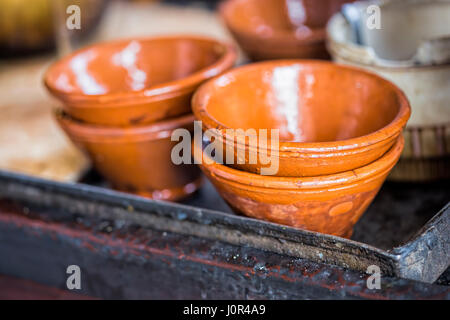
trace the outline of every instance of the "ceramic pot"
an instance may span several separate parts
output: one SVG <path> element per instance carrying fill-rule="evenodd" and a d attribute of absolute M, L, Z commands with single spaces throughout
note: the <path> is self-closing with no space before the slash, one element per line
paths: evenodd
<path fill-rule="evenodd" d="M 16 57 L 21 54 L 37 53 L 42 50 L 54 48 L 55 32 L 59 26 L 55 24 L 55 16 L 63 12 L 58 11 L 60 4 L 64 14 L 64 28 L 66 28 L 65 21 L 68 16 L 65 10 L 71 5 L 77 5 L 83 14 L 83 18 L 80 21 L 81 27 L 77 33 L 80 37 L 88 36 L 91 32 L 102 19 L 103 13 L 107 11 L 108 0 L 35 0 L 31 1 L 27 0 L 2 0 L 0 3 L 0 56 L 7 56 Z"/>
<path fill-rule="evenodd" d="M 64 110 L 75 119 L 93 124 L 112 126 L 132 126 L 140 124 L 147 124 L 167 118 L 179 116 L 190 112 L 190 103 L 191 95 L 202 82 L 219 74 L 232 67 L 236 58 L 236 53 L 232 46 L 207 38 L 187 36 L 162 37 L 122 40 L 98 44 L 82 49 L 54 63 L 45 74 L 44 82 L 49 91 L 63 103 Z"/>
<path fill-rule="evenodd" d="M 328 62 L 296 60 L 286 60 L 258 63 L 237 68 L 205 84 L 194 95 L 192 103 L 194 113 L 197 119 L 202 121 L 203 129 L 218 129 L 217 137 L 222 142 L 225 153 L 223 162 L 235 168 L 254 173 L 261 173 L 263 168 L 269 168 L 273 164 L 264 164 L 264 156 L 274 157 L 279 160 L 278 170 L 274 175 L 288 177 L 316 176 L 337 173 L 355 169 L 377 160 L 395 143 L 410 115 L 410 107 L 404 94 L 393 84 L 375 75 L 356 68 L 341 66 Z M 268 140 L 267 147 L 264 146 L 260 129 L 279 129 L 279 145 L 273 144 Z M 227 131 L 231 129 L 255 129 L 256 139 L 251 138 L 238 140 Z M 228 150 L 234 150 L 234 164 L 226 160 Z M 245 161 L 238 160 L 245 156 Z"/>
<path fill-rule="evenodd" d="M 291 23 L 294 27 L 298 27 L 307 26 L 313 28 L 321 28 L 325 27 L 329 19 L 334 13 L 338 12 L 343 4 L 351 2 L 353 0 L 319 0 L 321 1 L 313 0 L 286 0 L 282 1 L 277 1 L 284 5 L 287 15 Z"/>
<path fill-rule="evenodd" d="M 251 217 L 300 228 L 343 237 L 350 237 L 355 224 L 370 204 L 377 193 L 386 177 L 399 158 L 404 144 L 403 136 L 399 136 L 394 146 L 379 159 L 363 167 L 342 173 L 312 177 L 283 177 L 263 176 L 237 170 L 215 162 L 204 153 L 202 159 L 196 158 L 202 155 L 201 146 L 194 144 L 194 156 L 198 162 L 202 161 L 201 169 L 214 185 L 220 194 L 235 211 Z"/>
<path fill-rule="evenodd" d="M 190 114 L 176 118 L 152 124 L 127 128 L 109 128 L 90 125 L 75 120 L 60 112 L 56 112 L 56 118 L 59 124 L 74 143 L 87 153 L 96 168 L 112 185 L 116 189 L 159 200 L 168 200 L 173 201 L 182 199 L 197 190 L 201 183 L 200 171 L 196 165 L 175 165 L 171 160 L 171 151 L 176 142 L 171 142 L 171 133 L 178 128 L 193 129 L 193 116 Z"/>
<path fill-rule="evenodd" d="M 340 13 L 333 16 L 328 25 L 328 48 L 336 62 L 367 69 L 378 74 L 399 86 L 405 93 L 411 104 L 412 114 L 405 131 L 405 147 L 400 162 L 393 171 L 390 179 L 402 181 L 425 181 L 450 178 L 450 93 L 448 89 L 450 76 L 450 26 L 442 22 L 444 17 L 450 15 L 450 1 L 420 0 L 408 1 L 385 1 L 381 7 L 383 16 L 382 27 L 379 34 L 375 30 L 363 32 L 363 44 L 356 44 L 351 25 Z M 420 29 L 420 41 L 418 41 L 416 33 L 410 30 Z M 397 43 L 390 38 L 403 39 Z"/>
<path fill-rule="evenodd" d="M 220 7 L 220 12 L 224 22 L 231 33 L 250 59 L 255 60 L 302 58 L 312 58 L 325 59 L 329 58 L 325 45 L 325 21 L 335 12 L 339 9 L 341 3 L 349 1 L 333 0 L 319 1 L 279 0 L 227 0 Z M 298 7 L 304 11 L 299 15 Z"/>

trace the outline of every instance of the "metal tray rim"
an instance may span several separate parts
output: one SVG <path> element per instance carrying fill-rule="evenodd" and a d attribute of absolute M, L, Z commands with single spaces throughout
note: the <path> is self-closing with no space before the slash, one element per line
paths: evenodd
<path fill-rule="evenodd" d="M 317 262 L 330 264 L 365 272 L 370 264 L 379 264 L 383 272 L 405 278 L 432 283 L 449 267 L 450 258 L 447 254 L 450 250 L 448 240 L 450 213 L 450 203 L 430 220 L 417 235 L 400 247 L 385 250 L 363 243 L 330 235 L 299 229 L 218 211 L 200 208 L 187 205 L 148 199 L 100 187 L 77 183 L 64 183 L 0 170 L 0 191 L 2 196 L 19 200 L 45 203 L 44 194 L 62 197 L 58 200 L 60 206 L 65 207 L 68 202 L 78 200 L 75 211 L 79 214 L 84 202 L 95 206 L 96 210 L 114 210 L 116 218 L 127 219 L 130 223 L 134 219 L 142 219 L 149 227 L 167 229 L 174 232 L 220 240 L 239 245 L 249 245 L 257 248 L 309 259 Z M 424 252 L 423 247 L 430 249 L 428 243 L 435 243 L 436 251 Z M 135 215 L 129 215 L 130 207 Z M 86 215 L 89 210 L 82 213 Z"/>

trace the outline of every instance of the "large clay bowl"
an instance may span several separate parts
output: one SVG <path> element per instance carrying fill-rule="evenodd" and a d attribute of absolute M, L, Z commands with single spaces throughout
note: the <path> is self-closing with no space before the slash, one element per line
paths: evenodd
<path fill-rule="evenodd" d="M 75 119 L 93 124 L 113 126 L 132 126 L 138 124 L 146 124 L 188 113 L 190 112 L 190 100 L 193 92 L 204 81 L 220 74 L 234 65 L 236 54 L 232 46 L 207 38 L 187 36 L 162 37 L 122 40 L 97 44 L 78 51 L 54 63 L 45 74 L 44 81 L 47 88 L 54 96 L 63 102 L 63 107 L 68 114 Z"/>
<path fill-rule="evenodd" d="M 318 232 L 345 237 L 350 237 L 355 224 L 370 204 L 380 188 L 386 177 L 399 158 L 404 145 L 403 137 L 399 136 L 395 145 L 382 157 L 369 165 L 350 171 L 342 173 L 322 176 L 301 178 L 264 176 L 241 171 L 216 163 L 204 153 L 202 159 L 198 158 L 202 153 L 201 146 L 194 144 L 194 156 L 198 163 L 202 160 L 201 169 L 211 181 L 221 195 L 236 212 L 255 218 Z"/>
<path fill-rule="evenodd" d="M 171 151 L 176 142 L 171 142 L 171 133 L 178 128 L 185 128 L 193 131 L 193 115 L 187 115 L 165 121 L 143 126 L 138 126 L 131 128 L 107 128 L 90 125 L 74 120 L 59 111 L 56 116 L 60 125 L 73 142 L 88 154 L 97 170 L 110 182 L 115 189 L 126 192 L 134 193 L 154 199 L 175 201 L 183 198 L 193 193 L 201 185 L 200 171 L 196 165 L 175 165 L 171 160 Z"/>
<path fill-rule="evenodd" d="M 220 13 L 225 24 L 237 42 L 249 57 L 253 60 L 284 59 L 297 58 L 314 58 L 325 59 L 329 57 L 325 47 L 325 41 L 326 35 L 324 22 L 335 12 L 339 9 L 341 4 L 349 1 L 335 0 L 318 1 L 280 0 L 227 0 L 220 7 Z M 303 14 L 300 16 L 295 8 L 299 6 L 303 9 Z M 293 2 L 294 8 L 285 4 Z"/>
<path fill-rule="evenodd" d="M 380 158 L 394 143 L 404 127 L 410 115 L 410 107 L 405 95 L 396 86 L 376 75 L 357 68 L 343 66 L 323 61 L 286 60 L 258 63 L 237 68 L 203 85 L 194 95 L 192 105 L 197 119 L 202 121 L 203 129 L 218 129 L 218 138 L 225 142 L 227 147 L 234 149 L 234 163 L 224 162 L 235 168 L 254 173 L 261 173 L 262 168 L 269 168 L 260 161 L 263 155 L 278 155 L 278 172 L 268 174 L 295 177 L 324 175 L 356 169 Z M 262 149 L 261 140 L 248 139 L 240 142 L 227 132 L 231 129 L 255 129 L 258 136 L 261 129 L 279 129 L 279 147 L 270 144 Z M 249 156 L 257 154 L 257 161 Z M 237 161 L 245 155 L 245 161 Z"/>

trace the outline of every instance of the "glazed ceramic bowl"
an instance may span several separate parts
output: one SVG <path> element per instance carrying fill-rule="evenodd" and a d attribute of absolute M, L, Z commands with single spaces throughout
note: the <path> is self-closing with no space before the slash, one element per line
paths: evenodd
<path fill-rule="evenodd" d="M 220 7 L 220 13 L 225 24 L 238 43 L 249 57 L 254 60 L 302 58 L 320 58 L 325 59 L 329 57 L 325 47 L 325 22 L 335 12 L 339 9 L 341 4 L 350 1 L 336 0 L 309 0 L 305 1 L 295 0 L 227 0 Z"/>
<path fill-rule="evenodd" d="M 375 75 L 356 68 L 342 66 L 323 61 L 286 60 L 258 63 L 237 68 L 204 84 L 194 95 L 192 105 L 196 119 L 201 120 L 204 130 L 217 128 L 217 138 L 224 144 L 223 151 L 234 150 L 235 156 L 232 164 L 223 157 L 223 162 L 235 168 L 254 173 L 261 173 L 262 168 L 271 167 L 261 161 L 263 155 L 271 156 L 275 154 L 279 162 L 277 176 L 294 177 L 324 175 L 356 169 L 376 160 L 393 146 L 410 116 L 410 107 L 404 94 L 393 84 Z M 262 136 L 260 129 L 279 129 L 279 145 L 268 143 L 266 149 L 262 143 Z M 254 130 L 253 135 L 249 132 L 248 139 L 238 141 L 235 137 L 227 131 L 231 129 Z M 257 155 L 256 160 L 251 155 Z"/>
<path fill-rule="evenodd" d="M 404 133 L 405 147 L 400 161 L 393 171 L 389 179 L 401 181 L 427 181 L 445 179 L 450 179 L 450 93 L 448 89 L 450 76 L 450 26 L 442 21 L 450 15 L 450 1 L 432 0 L 405 0 L 403 1 L 384 1 L 381 7 L 383 17 L 380 31 L 376 30 L 361 32 L 366 38 L 363 44 L 356 43 L 351 24 L 340 13 L 333 16 L 328 25 L 328 48 L 336 62 L 366 69 L 377 74 L 394 83 L 404 91 L 410 102 L 412 113 Z M 402 39 L 397 44 L 394 39 Z"/>
<path fill-rule="evenodd" d="M 403 137 L 399 135 L 394 146 L 379 159 L 367 165 L 357 169 L 337 174 L 303 178 L 263 176 L 237 170 L 215 162 L 204 153 L 202 159 L 198 158 L 202 153 L 201 146 L 194 144 L 194 156 L 197 162 L 202 162 L 201 169 L 214 185 L 220 194 L 235 211 L 251 217 L 300 228 L 343 237 L 350 237 L 354 225 L 370 204 L 377 193 L 386 177 L 399 158 L 404 143 Z"/>
<path fill-rule="evenodd" d="M 73 119 L 61 112 L 57 112 L 56 117 L 59 124 L 74 143 L 87 153 L 96 168 L 112 185 L 116 189 L 159 200 L 179 200 L 193 193 L 201 185 L 200 171 L 196 165 L 175 165 L 171 160 L 171 151 L 176 142 L 171 142 L 171 133 L 178 128 L 193 129 L 193 115 L 187 115 L 148 125 L 137 126 L 130 128 L 106 128 L 83 123 Z"/>
<path fill-rule="evenodd" d="M 193 92 L 202 82 L 219 74 L 232 67 L 236 58 L 235 50 L 229 45 L 207 38 L 187 36 L 169 36 L 115 41 L 94 45 L 76 52 L 54 63 L 45 74 L 44 81 L 47 88 L 55 97 L 62 101 L 64 110 L 73 118 L 92 124 L 114 126 L 131 126 L 139 124 L 147 124 L 171 117 L 182 115 L 190 112 L 190 99 Z"/>

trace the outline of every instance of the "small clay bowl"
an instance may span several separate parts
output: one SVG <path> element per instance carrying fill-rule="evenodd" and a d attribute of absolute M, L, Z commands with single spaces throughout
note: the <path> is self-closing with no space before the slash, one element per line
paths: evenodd
<path fill-rule="evenodd" d="M 330 175 L 303 178 L 264 176 L 241 171 L 216 163 L 204 153 L 199 145 L 194 144 L 194 156 L 197 162 L 202 161 L 201 169 L 211 181 L 221 195 L 236 212 L 255 218 L 303 229 L 349 238 L 352 233 L 353 227 L 372 201 L 389 173 L 399 158 L 404 145 L 403 137 L 399 136 L 394 146 L 384 155 L 379 159 L 363 167 L 347 172 Z"/>
<path fill-rule="evenodd" d="M 234 163 L 224 162 L 235 168 L 254 173 L 261 173 L 261 169 L 271 167 L 261 163 L 262 155 L 274 155 L 278 152 L 278 171 L 272 175 L 291 177 L 326 175 L 355 169 L 377 160 L 392 147 L 405 125 L 410 115 L 410 106 L 403 92 L 390 82 L 376 75 L 361 69 L 339 65 L 324 61 L 285 60 L 257 63 L 234 69 L 206 83 L 198 89 L 193 98 L 192 106 L 196 118 L 202 121 L 203 129 L 219 129 L 218 138 L 226 144 L 223 149 L 234 150 Z M 279 147 L 272 146 L 269 139 L 267 148 L 262 148 L 261 142 L 250 139 L 239 142 L 226 131 L 230 129 L 255 129 L 258 136 L 261 129 L 279 129 Z M 245 155 L 245 161 L 237 162 L 238 154 Z M 252 160 L 250 154 L 257 156 L 257 161 Z"/>
<path fill-rule="evenodd" d="M 63 102 L 63 109 L 73 118 L 87 123 L 110 126 L 133 126 L 139 124 L 147 124 L 171 117 L 182 115 L 190 112 L 190 100 L 193 92 L 204 81 L 220 74 L 233 66 L 236 59 L 235 49 L 230 45 L 208 38 L 189 36 L 168 36 L 161 37 L 121 40 L 97 44 L 80 50 L 56 62 L 49 68 L 44 77 L 44 82 L 50 93 Z"/>
<path fill-rule="evenodd" d="M 127 128 L 100 127 L 83 123 L 73 119 L 61 112 L 56 112 L 56 118 L 59 124 L 74 143 L 87 153 L 96 168 L 112 185 L 117 190 L 136 194 L 158 200 L 176 201 L 186 197 L 196 191 L 201 184 L 201 172 L 197 166 L 187 164 L 175 165 L 171 159 L 171 151 L 176 142 L 171 142 L 171 133 L 178 128 L 185 128 L 193 131 L 193 118 L 191 114 L 152 124 Z"/>
<path fill-rule="evenodd" d="M 223 20 L 231 33 L 250 59 L 257 60 L 303 58 L 312 58 L 325 59 L 329 58 L 325 45 L 326 34 L 325 30 L 326 22 L 331 15 L 339 10 L 341 4 L 350 1 L 334 0 L 319 1 L 314 0 L 301 3 L 297 0 L 227 0 L 219 8 Z M 294 10 L 300 4 L 303 8 L 302 16 L 298 15 L 298 10 Z M 287 4 L 294 3 L 293 7 Z"/>

